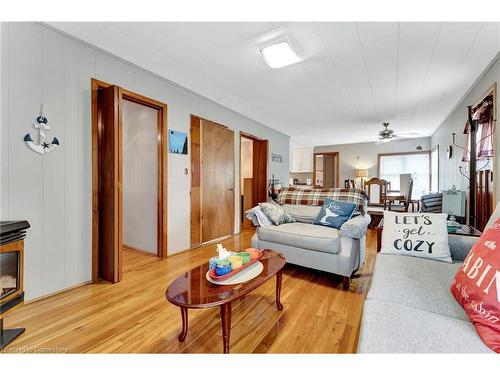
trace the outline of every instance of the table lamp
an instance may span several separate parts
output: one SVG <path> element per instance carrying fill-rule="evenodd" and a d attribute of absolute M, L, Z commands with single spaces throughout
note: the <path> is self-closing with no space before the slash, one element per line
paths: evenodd
<path fill-rule="evenodd" d="M 356 172 L 356 177 L 360 178 L 364 178 L 368 177 L 368 170 L 366 169 L 357 169 Z"/>
<path fill-rule="evenodd" d="M 356 172 L 356 178 L 359 178 L 361 183 L 361 187 L 362 189 L 364 185 L 364 181 L 368 176 L 368 170 L 366 169 L 357 169 Z"/>

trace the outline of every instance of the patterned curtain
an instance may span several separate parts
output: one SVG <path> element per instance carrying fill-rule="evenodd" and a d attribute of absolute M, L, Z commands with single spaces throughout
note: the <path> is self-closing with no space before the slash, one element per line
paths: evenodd
<path fill-rule="evenodd" d="M 472 119 L 477 121 L 477 125 L 476 140 L 477 144 L 476 151 L 477 152 L 476 157 L 479 160 L 487 160 L 492 158 L 494 154 L 493 151 L 493 140 L 492 136 L 494 132 L 493 109 L 492 101 L 487 98 L 476 108 L 475 107 Z M 469 161 L 470 138 L 469 134 L 470 130 L 470 122 L 467 121 L 464 128 L 464 134 L 466 134 L 467 140 L 467 146 L 462 158 L 463 163 Z"/>

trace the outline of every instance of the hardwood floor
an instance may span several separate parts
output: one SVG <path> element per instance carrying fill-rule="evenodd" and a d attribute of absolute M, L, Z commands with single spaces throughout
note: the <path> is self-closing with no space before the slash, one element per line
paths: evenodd
<path fill-rule="evenodd" d="M 25 327 L 27 332 L 7 348 L 4 352 L 63 352 L 86 353 L 222 353 L 221 327 L 218 308 L 189 311 L 189 332 L 183 344 L 176 340 L 181 328 L 180 310 L 166 301 L 165 291 L 170 282 L 178 275 L 202 263 L 215 254 L 215 243 L 160 260 L 154 256 L 131 251 L 124 251 L 123 281 L 114 285 L 106 282 L 82 286 L 14 309 L 5 316 L 5 327 Z M 352 353 L 356 351 L 362 307 L 370 282 L 375 257 L 376 232 L 369 230 L 365 264 L 353 277 L 349 291 L 343 290 L 341 277 L 288 264 L 284 269 L 281 300 L 284 306 L 283 311 L 277 311 L 274 302 L 276 282 L 272 279 L 233 305 L 231 340 L 231 353 Z M 223 242 L 228 249 L 240 250 L 249 247 L 253 230 L 246 231 Z"/>

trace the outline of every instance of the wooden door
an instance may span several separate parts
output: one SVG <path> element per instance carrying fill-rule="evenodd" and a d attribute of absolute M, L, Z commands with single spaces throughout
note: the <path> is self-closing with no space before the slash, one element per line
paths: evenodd
<path fill-rule="evenodd" d="M 198 246 L 202 243 L 201 224 L 201 121 L 199 117 L 191 115 L 190 141 L 191 171 L 190 211 L 190 228 L 191 246 L 193 247 Z"/>
<path fill-rule="evenodd" d="M 234 234 L 234 222 L 235 218 L 234 209 L 234 191 L 235 183 L 234 179 L 235 175 L 234 162 L 234 136 L 233 131 L 221 126 L 201 119 L 201 159 L 202 163 L 201 170 L 201 196 L 202 242 L 206 242 Z"/>
<path fill-rule="evenodd" d="M 110 86 L 99 90 L 98 97 L 99 104 L 98 125 L 99 185 L 98 190 L 99 210 L 99 277 L 110 282 L 117 282 L 121 280 L 121 250 L 122 246 L 121 225 L 120 221 L 121 215 L 121 170 L 119 162 L 121 152 L 119 108 L 119 99 L 120 91 L 118 86 Z"/>
<path fill-rule="evenodd" d="M 268 194 L 268 140 L 259 140 L 253 139 L 253 163 L 252 200 L 254 206 L 259 203 L 267 202 Z"/>

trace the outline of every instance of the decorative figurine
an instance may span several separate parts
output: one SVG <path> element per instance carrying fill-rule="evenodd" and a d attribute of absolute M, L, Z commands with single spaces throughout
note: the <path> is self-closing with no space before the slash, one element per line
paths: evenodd
<path fill-rule="evenodd" d="M 39 131 L 39 143 L 36 145 L 29 133 L 27 133 L 24 138 L 24 141 L 32 151 L 36 152 L 42 155 L 49 153 L 55 150 L 59 145 L 59 141 L 55 136 L 50 144 L 45 141 L 46 135 L 45 131 L 49 131 L 51 126 L 47 125 L 48 120 L 43 114 L 43 104 L 40 107 L 40 115 L 36 118 L 37 124 L 34 124 L 34 128 Z"/>

